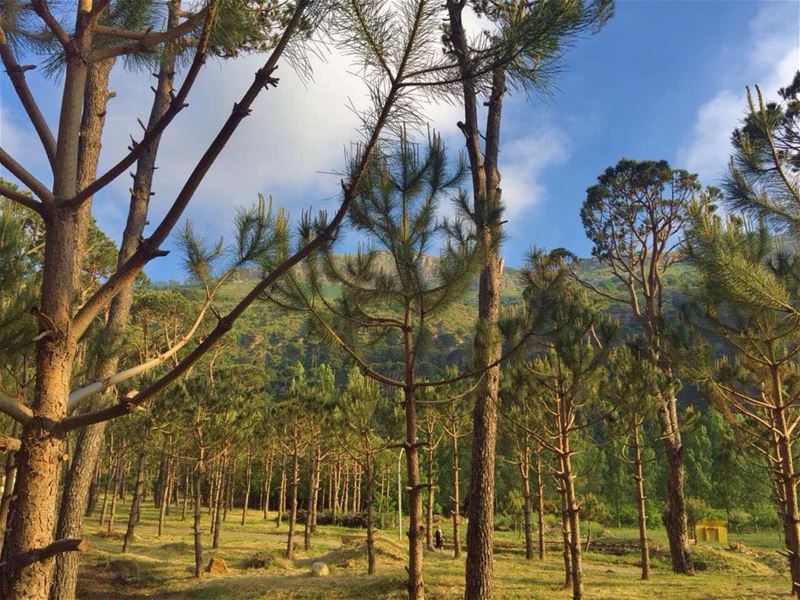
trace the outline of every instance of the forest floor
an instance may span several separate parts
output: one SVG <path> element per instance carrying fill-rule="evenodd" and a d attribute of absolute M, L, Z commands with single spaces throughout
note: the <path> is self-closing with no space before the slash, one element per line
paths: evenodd
<path fill-rule="evenodd" d="M 395 530 L 377 533 L 377 575 L 368 577 L 362 530 L 328 526 L 318 526 L 310 552 L 303 551 L 302 525 L 299 525 L 299 548 L 294 561 L 285 560 L 286 524 L 276 529 L 274 519 L 265 522 L 260 511 L 250 511 L 245 527 L 240 526 L 241 509 L 230 513 L 221 531 L 220 549 L 211 550 L 207 514 L 203 514 L 204 567 L 213 556 L 223 558 L 230 570 L 224 575 L 203 574 L 202 580 L 193 579 L 194 558 L 190 516 L 182 522 L 174 509 L 161 538 L 156 535 L 155 510 L 146 507 L 131 550 L 123 555 L 120 551 L 127 518 L 127 509 L 119 509 L 112 533 L 99 529 L 96 516 L 86 520 L 85 531 L 91 547 L 81 557 L 78 598 L 96 600 L 156 600 L 193 599 L 216 600 L 277 599 L 403 599 L 406 551 Z M 634 530 L 606 529 L 599 538 L 596 531 L 589 552 L 584 554 L 585 598 L 623 600 L 649 598 L 691 600 L 724 598 L 751 599 L 788 598 L 789 582 L 784 560 L 777 552 L 781 545 L 779 533 L 729 535 L 737 549 L 707 545 L 694 547 L 698 573 L 692 577 L 671 574 L 662 531 L 653 531 L 652 573 L 650 581 L 641 582 Z M 495 599 L 567 599 L 571 594 L 563 588 L 563 563 L 554 529 L 548 555 L 544 561 L 525 561 L 522 538 L 515 532 L 497 532 L 495 558 Z M 453 559 L 450 550 L 425 553 L 424 576 L 427 598 L 434 600 L 462 598 L 464 559 Z M 328 577 L 311 577 L 310 564 L 316 561 L 324 561 L 331 571 Z M 446 536 L 450 531 L 443 521 L 442 528 Z M 259 557 L 259 567 L 251 564 Z"/>

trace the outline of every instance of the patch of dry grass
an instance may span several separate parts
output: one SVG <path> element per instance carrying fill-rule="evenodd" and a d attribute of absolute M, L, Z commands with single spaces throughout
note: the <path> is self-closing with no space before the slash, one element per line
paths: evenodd
<path fill-rule="evenodd" d="M 293 562 L 284 558 L 286 524 L 277 529 L 273 521 L 264 521 L 259 512 L 253 510 L 244 528 L 239 524 L 240 514 L 230 514 L 222 530 L 220 549 L 211 550 L 208 517 L 204 513 L 204 565 L 213 556 L 225 558 L 230 572 L 194 580 L 191 523 L 172 515 L 161 539 L 156 537 L 154 509 L 147 507 L 131 551 L 122 556 L 120 536 L 99 531 L 96 520 L 89 519 L 86 528 L 91 550 L 83 555 L 78 597 L 90 600 L 169 600 L 181 598 L 204 600 L 403 599 L 406 549 L 395 532 L 379 532 L 377 539 L 377 575 L 367 577 L 365 545 L 359 541 L 362 531 L 337 527 L 319 527 L 309 552 L 302 551 L 302 529 L 299 538 L 300 547 Z M 774 548 L 759 546 L 746 539 L 737 551 L 707 546 L 695 548 L 701 570 L 694 577 L 676 576 L 669 571 L 668 557 L 662 549 L 654 551 L 652 579 L 646 583 L 639 580 L 638 552 L 613 555 L 592 551 L 585 554 L 585 597 L 592 599 L 637 600 L 643 598 L 697 600 L 713 598 L 748 599 L 786 598 L 790 583 L 780 560 L 776 560 Z M 498 544 L 503 550 L 495 555 L 496 599 L 568 599 L 571 593 L 563 588 L 563 565 L 560 553 L 551 551 L 545 561 L 524 561 L 521 538 L 511 532 L 498 533 Z M 442 552 L 425 552 L 426 597 L 432 600 L 446 600 L 462 598 L 464 562 Z M 318 559 L 327 563 L 332 573 L 327 577 L 311 577 L 310 564 Z M 120 515 L 115 530 L 124 531 L 125 515 Z M 626 532 L 611 531 L 619 539 L 627 539 Z"/>

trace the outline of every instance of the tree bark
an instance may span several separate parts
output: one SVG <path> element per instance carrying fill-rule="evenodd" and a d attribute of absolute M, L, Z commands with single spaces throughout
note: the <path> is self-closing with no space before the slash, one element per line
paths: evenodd
<path fill-rule="evenodd" d="M 792 580 L 791 593 L 800 600 L 800 511 L 798 507 L 797 476 L 794 465 L 792 434 L 786 415 L 787 406 L 784 400 L 783 384 L 779 371 L 780 366 L 773 363 L 770 367 L 771 379 L 771 393 L 773 405 L 773 437 L 778 465 L 777 478 L 780 484 L 782 516 L 784 530 L 785 552 L 789 564 Z M 794 403 L 790 399 L 789 406 Z"/>
<path fill-rule="evenodd" d="M 244 497 L 242 510 L 241 525 L 244 526 L 246 522 L 248 508 L 250 497 L 250 491 L 252 483 L 252 448 L 249 444 L 247 452 L 246 464 Z"/>
<path fill-rule="evenodd" d="M 213 514 L 214 524 L 212 539 L 212 549 L 219 549 L 221 526 L 223 518 L 227 480 L 226 471 L 227 451 L 224 451 L 219 466 L 219 477 L 216 496 L 215 509 Z"/>
<path fill-rule="evenodd" d="M 571 451 L 567 444 L 567 453 L 563 456 L 562 463 L 564 482 L 566 491 L 565 496 L 569 525 L 569 542 L 571 573 L 572 595 L 573 600 L 582 600 L 583 596 L 582 564 L 580 534 L 580 521 L 579 514 L 580 508 L 577 500 L 574 483 L 574 476 L 571 464 Z"/>
<path fill-rule="evenodd" d="M 544 503 L 544 484 L 542 471 L 541 452 L 541 448 L 537 443 L 536 458 L 536 466 L 535 471 L 536 475 L 537 497 L 537 511 L 538 547 L 539 559 L 544 561 L 546 553 L 546 547 L 544 537 L 544 514 L 545 510 Z"/>
<path fill-rule="evenodd" d="M 286 493 L 287 489 L 286 472 L 286 467 L 287 459 L 285 454 L 283 455 L 281 467 L 281 473 L 279 489 L 279 499 L 277 508 L 276 523 L 276 527 L 280 527 L 284 513 L 286 504 Z"/>
<path fill-rule="evenodd" d="M 409 492 L 408 569 L 408 600 L 424 600 L 424 584 L 422 574 L 423 552 L 423 538 L 424 528 L 421 522 L 422 512 L 422 485 L 420 481 L 417 439 L 416 434 L 417 429 L 416 418 L 416 403 L 412 390 L 407 387 L 404 391 L 404 402 L 406 426 L 406 453 L 407 485 Z"/>
<path fill-rule="evenodd" d="M 183 494 L 183 499 L 181 515 L 181 521 L 185 521 L 186 517 L 187 511 L 188 498 L 190 493 L 190 475 L 188 470 L 184 477 Z"/>
<path fill-rule="evenodd" d="M 375 477 L 373 459 L 371 453 L 367 453 L 365 466 L 367 482 L 367 536 L 366 543 L 368 563 L 368 575 L 374 575 L 376 571 L 376 562 L 374 536 L 374 512 L 373 508 L 374 500 L 374 489 Z"/>
<path fill-rule="evenodd" d="M 310 454 L 309 475 L 309 488 L 307 500 L 306 514 L 304 526 L 304 550 L 307 551 L 311 548 L 311 539 L 310 541 L 312 523 L 313 511 L 315 498 L 314 497 L 314 484 L 316 469 L 316 448 L 313 448 Z"/>
<path fill-rule="evenodd" d="M 461 516 L 460 515 L 460 483 L 459 478 L 460 474 L 459 463 L 458 437 L 456 429 L 454 425 L 451 438 L 452 452 L 452 469 L 453 491 L 451 499 L 452 504 L 451 511 L 453 527 L 453 534 L 454 558 L 459 558 L 461 554 L 460 525 Z"/>
<path fill-rule="evenodd" d="M 521 479 L 522 494 L 524 501 L 523 507 L 524 521 L 525 555 L 526 560 L 533 560 L 533 544 L 531 530 L 531 500 L 530 477 L 530 449 L 525 446 L 524 453 L 518 463 Z"/>
<path fill-rule="evenodd" d="M 297 423 L 294 426 L 292 456 L 291 455 L 292 465 L 291 470 L 290 493 L 289 526 L 287 538 L 286 558 L 290 560 L 294 560 L 294 538 L 297 515 L 298 503 L 299 469 L 299 454 L 298 439 L 299 435 Z"/>
<path fill-rule="evenodd" d="M 44 260 L 42 270 L 41 305 L 38 309 L 40 335 L 36 345 L 36 376 L 31 408 L 36 417 L 23 427 L 18 462 L 17 485 L 3 555 L 8 564 L 14 564 L 17 557 L 48 546 L 54 541 L 60 470 L 65 450 L 64 437 L 53 434 L 50 424 L 65 416 L 72 368 L 79 342 L 70 332 L 72 313 L 71 308 L 80 261 L 79 249 L 83 246 L 80 216 L 57 199 L 73 197 L 77 193 L 81 127 L 88 68 L 84 58 L 91 44 L 91 32 L 84 32 L 64 54 L 66 61 L 54 166 L 53 195 L 57 200 L 50 207 L 45 235 Z M 54 561 L 52 557 L 3 571 L 2 596 L 14 600 L 48 598 Z M 83 31 L 87 14 L 80 12 L 75 31 Z"/>
<path fill-rule="evenodd" d="M 570 527 L 570 522 L 568 516 L 568 501 L 566 495 L 566 489 L 564 485 L 563 478 L 558 482 L 561 499 L 561 522 L 563 549 L 564 575 L 565 575 L 564 586 L 565 589 L 570 588 L 572 584 L 572 568 L 571 563 L 570 540 L 571 536 Z"/>
<path fill-rule="evenodd" d="M 99 461 L 99 454 L 96 462 L 95 473 L 91 484 L 90 484 L 87 502 L 84 517 L 91 517 L 96 508 L 97 499 L 99 490 L 101 471 Z"/>
<path fill-rule="evenodd" d="M 113 450 L 113 437 L 110 441 L 110 447 L 109 466 L 107 471 L 104 489 L 103 500 L 99 522 L 99 526 L 102 527 L 105 521 L 106 512 L 107 512 L 108 499 L 112 481 L 114 481 L 116 476 L 117 460 L 110 454 Z"/>
<path fill-rule="evenodd" d="M 58 538 L 80 534 L 82 519 L 74 513 L 79 510 L 83 510 L 88 482 L 84 473 L 85 465 L 97 464 L 100 444 L 105 430 L 105 423 L 98 423 L 87 427 L 80 432 L 70 476 L 66 482 L 59 519 Z M 160 135 L 144 151 L 137 163 L 136 172 L 134 176 L 127 223 L 122 237 L 117 264 L 122 265 L 132 256 L 138 247 L 146 224 L 155 167 L 155 160 L 160 140 Z M 175 67 L 175 53 L 165 52 L 160 67 L 148 127 L 153 127 L 166 111 L 171 100 Z M 110 306 L 104 332 L 113 349 L 123 333 L 127 322 L 132 302 L 133 282 L 122 287 Z M 66 553 L 57 558 L 52 600 L 70 600 L 74 599 L 77 574 L 77 556 L 73 553 Z M 102 130 L 108 93 L 108 78 L 114 59 L 101 61 L 91 71 L 100 70 L 105 79 L 98 88 L 104 93 L 102 106 L 95 108 L 88 113 L 97 116 Z M 97 373 L 101 380 L 114 374 L 118 369 L 119 355 L 115 352 L 110 352 L 100 360 Z M 169 0 L 168 27 L 176 26 L 180 18 L 180 0 Z M 97 162 L 97 157 L 88 169 L 92 180 L 96 176 Z M 87 201 L 83 208 L 88 212 L 91 204 Z M 99 132 L 96 146 L 99 158 Z M 107 403 L 113 391 L 104 397 Z M 88 179 L 81 186 L 88 184 Z"/>
<path fill-rule="evenodd" d="M 321 490 L 322 462 L 323 458 L 319 446 L 316 447 L 314 478 L 314 483 L 312 493 L 313 497 L 312 502 L 312 511 L 310 517 L 311 523 L 311 527 L 310 531 L 312 534 L 316 532 L 318 513 L 318 508 L 320 504 L 319 498 L 320 488 Z"/>
<path fill-rule="evenodd" d="M 647 524 L 646 501 L 644 486 L 644 480 L 639 435 L 639 422 L 634 414 L 632 426 L 633 432 L 633 441 L 632 445 L 634 468 L 634 479 L 636 486 L 636 496 L 637 514 L 641 559 L 641 580 L 649 580 L 650 565 L 649 562 L 649 548 L 647 536 Z"/>
<path fill-rule="evenodd" d="M 683 449 L 677 414 L 677 400 L 672 393 L 665 395 L 659 410 L 659 421 L 661 425 L 663 444 L 666 456 L 667 478 L 667 505 L 662 516 L 669 543 L 673 572 L 690 574 L 695 572 L 689 547 L 689 539 L 684 494 L 685 468 L 683 462 Z"/>
<path fill-rule="evenodd" d="M 263 482 L 262 486 L 263 494 L 263 501 L 262 505 L 263 511 L 263 519 L 266 520 L 268 519 L 269 508 L 273 465 L 273 455 L 271 451 L 267 457 L 265 457 Z"/>
<path fill-rule="evenodd" d="M 426 448 L 426 487 L 427 491 L 426 498 L 426 531 L 425 533 L 426 545 L 429 550 L 433 550 L 433 521 L 434 499 L 434 492 L 435 488 L 433 478 L 433 459 L 434 450 L 432 446 L 432 440 L 430 434 L 428 437 L 428 445 Z"/>
<path fill-rule="evenodd" d="M 6 458 L 4 472 L 4 484 L 2 498 L 0 498 L 0 548 L 2 548 L 7 526 L 10 508 L 12 501 L 16 479 L 17 466 L 16 465 L 16 452 L 8 452 Z"/>
<path fill-rule="evenodd" d="M 129 517 L 126 531 L 121 552 L 126 554 L 134 538 L 135 528 L 140 513 L 140 509 L 142 490 L 144 465 L 146 450 L 146 446 L 143 444 L 140 450 L 136 469 L 135 482 Z"/>
<path fill-rule="evenodd" d="M 117 501 L 122 498 L 125 485 L 125 479 L 127 475 L 127 468 L 126 464 L 123 464 L 118 471 L 118 473 L 113 490 L 109 512 L 109 516 L 107 524 L 107 530 L 109 533 L 113 530 L 116 512 Z"/>
<path fill-rule="evenodd" d="M 201 448 L 195 471 L 195 475 L 193 487 L 193 530 L 194 552 L 195 564 L 194 577 L 199 579 L 202 574 L 203 552 L 202 548 L 201 515 L 201 491 L 204 469 L 204 450 Z"/>

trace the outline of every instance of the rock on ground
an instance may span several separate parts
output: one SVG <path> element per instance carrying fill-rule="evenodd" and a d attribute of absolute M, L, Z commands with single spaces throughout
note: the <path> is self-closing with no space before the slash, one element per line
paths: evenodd
<path fill-rule="evenodd" d="M 328 576 L 330 574 L 329 569 L 326 563 L 322 562 L 314 562 L 311 566 L 311 573 L 313 576 L 320 577 Z"/>

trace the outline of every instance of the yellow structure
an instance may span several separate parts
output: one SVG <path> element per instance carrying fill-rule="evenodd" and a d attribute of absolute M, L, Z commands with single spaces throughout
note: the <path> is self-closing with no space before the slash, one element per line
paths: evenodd
<path fill-rule="evenodd" d="M 697 522 L 695 526 L 695 538 L 697 542 L 713 542 L 727 545 L 728 539 L 726 523 L 720 520 L 705 519 Z"/>

